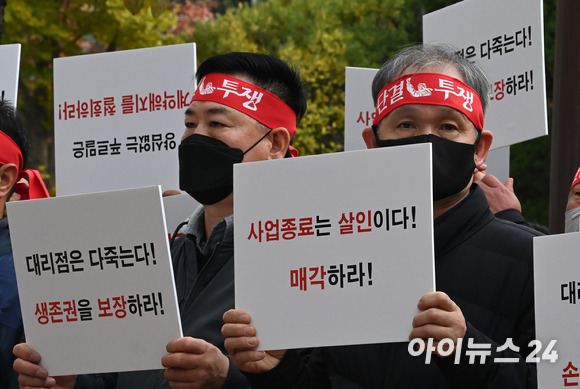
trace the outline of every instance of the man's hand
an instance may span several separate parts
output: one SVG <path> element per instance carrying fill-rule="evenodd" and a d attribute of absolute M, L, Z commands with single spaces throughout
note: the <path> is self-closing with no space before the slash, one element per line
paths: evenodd
<path fill-rule="evenodd" d="M 268 371 L 278 365 L 285 354 L 287 350 L 267 351 L 255 351 L 260 341 L 256 336 L 256 329 L 250 325 L 251 319 L 249 314 L 240 310 L 230 310 L 225 313 L 223 318 L 225 323 L 222 329 L 222 335 L 226 338 L 225 342 L 225 346 L 229 353 L 232 360 L 237 367 L 242 371 L 250 373 L 260 373 Z"/>
<path fill-rule="evenodd" d="M 14 369 L 19 375 L 18 380 L 20 388 L 28 388 L 32 389 L 37 388 L 72 389 L 76 382 L 76 376 L 69 376 L 49 377 L 47 370 L 38 365 L 42 357 L 25 343 L 21 343 L 14 347 L 13 352 L 17 358 L 13 365 Z"/>
<path fill-rule="evenodd" d="M 425 340 L 431 338 L 434 340 L 433 345 L 436 349 L 439 342 L 444 339 L 450 339 L 453 343 L 453 348 L 452 352 L 446 355 L 450 355 L 454 352 L 458 339 L 463 338 L 466 332 L 466 322 L 460 308 L 450 299 L 448 295 L 442 292 L 433 292 L 423 295 L 417 306 L 420 311 L 413 319 L 413 329 L 409 336 L 410 340 L 418 338 Z M 439 355 L 437 351 L 434 352 Z"/>
<path fill-rule="evenodd" d="M 162 361 L 163 366 L 167 368 L 165 372 L 165 376 L 169 382 L 170 387 L 174 389 L 187 388 L 195 389 L 199 388 L 216 389 L 221 389 L 226 379 L 229 368 L 229 360 L 216 346 L 201 339 L 197 339 L 190 337 L 185 337 L 172 340 L 167 346 L 168 355 L 163 356 Z"/>
<path fill-rule="evenodd" d="M 503 184 L 494 176 L 490 174 L 485 174 L 481 171 L 474 174 L 474 182 L 478 184 L 483 190 L 487 198 L 491 210 L 494 214 L 507 209 L 517 209 L 521 214 L 521 205 L 519 200 L 515 194 L 513 186 L 513 178 L 508 178 L 504 184 Z"/>

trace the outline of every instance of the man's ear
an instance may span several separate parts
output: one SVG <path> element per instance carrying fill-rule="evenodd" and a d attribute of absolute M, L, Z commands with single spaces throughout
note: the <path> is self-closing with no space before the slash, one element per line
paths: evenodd
<path fill-rule="evenodd" d="M 477 168 L 479 169 L 486 159 L 493 140 L 493 136 L 491 132 L 486 130 L 482 130 L 478 144 L 475 152 L 474 159 Z"/>
<path fill-rule="evenodd" d="M 18 176 L 18 167 L 12 163 L 1 165 L 0 170 L 0 198 L 8 197 L 12 189 L 16 183 Z"/>
<path fill-rule="evenodd" d="M 373 127 L 367 127 L 362 131 L 362 136 L 367 147 L 369 149 L 377 148 L 378 146 L 375 134 L 372 128 Z"/>
<path fill-rule="evenodd" d="M 288 149 L 290 142 L 290 135 L 287 129 L 283 127 L 279 127 L 272 130 L 271 135 L 272 142 L 270 152 L 270 159 L 279 159 L 284 158 Z"/>

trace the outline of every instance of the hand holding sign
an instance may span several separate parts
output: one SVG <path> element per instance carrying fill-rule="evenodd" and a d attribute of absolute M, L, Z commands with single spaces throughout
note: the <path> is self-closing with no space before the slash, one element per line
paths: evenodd
<path fill-rule="evenodd" d="M 38 365 L 42 357 L 25 343 L 22 343 L 15 346 L 14 350 L 14 354 L 17 358 L 13 364 L 14 369 L 19 375 L 18 380 L 20 387 L 37 387 L 63 389 L 70 389 L 74 388 L 76 381 L 76 375 L 54 377 L 50 377 L 47 370 Z"/>
<path fill-rule="evenodd" d="M 182 337 L 171 341 L 167 346 L 167 351 L 171 354 L 165 355 L 162 359 L 162 364 L 166 369 L 165 376 L 170 383 L 170 387 L 179 387 L 187 383 L 189 389 L 221 389 L 227 377 L 229 366 L 229 360 L 216 346 L 203 340 L 190 337 Z"/>
<path fill-rule="evenodd" d="M 239 310 L 229 310 L 224 315 L 224 322 L 226 323 L 222 328 L 222 333 L 226 339 L 225 346 L 228 351 L 233 362 L 240 370 L 250 373 L 260 373 L 268 371 L 272 369 L 278 365 L 285 354 L 287 350 L 263 351 L 255 351 L 260 341 L 256 336 L 256 330 L 251 324 L 251 316 L 246 312 Z"/>
<path fill-rule="evenodd" d="M 421 298 L 417 306 L 421 312 L 416 315 L 413 320 L 413 329 L 410 334 L 409 339 L 411 340 L 417 338 L 424 339 L 433 338 L 435 341 L 433 346 L 437 347 L 439 341 L 443 339 L 452 339 L 454 349 L 459 339 L 464 337 L 466 330 L 466 322 L 461 310 L 450 298 L 448 295 L 442 292 L 433 292 L 425 295 Z M 451 355 L 448 352 L 446 356 Z"/>

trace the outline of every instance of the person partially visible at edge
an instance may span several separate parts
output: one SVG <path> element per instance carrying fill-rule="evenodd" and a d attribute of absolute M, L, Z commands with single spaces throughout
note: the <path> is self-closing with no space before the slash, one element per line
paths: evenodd
<path fill-rule="evenodd" d="M 4 216 L 5 206 L 12 196 L 21 200 L 50 197 L 38 171 L 27 169 L 27 164 L 29 153 L 29 144 L 28 135 L 22 120 L 10 101 L 0 100 L 0 206 L 3 211 L 0 215 L 0 389 L 9 389 L 18 388 L 17 375 L 12 368 L 14 357 L 11 351 L 15 345 L 23 340 L 23 332 L 21 312 L 11 244 L 8 217 Z"/>
<path fill-rule="evenodd" d="M 269 55 L 237 52 L 212 57 L 201 64 L 196 75 L 199 85 L 185 114 L 185 130 L 179 147 L 180 187 L 202 205 L 195 210 L 182 230 L 183 234 L 172 243 L 173 265 L 184 337 L 173 340 L 167 346 L 167 355 L 160 349 L 160 358 L 165 370 L 59 377 L 50 377 L 49 372 L 38 366 L 41 356 L 24 343 L 15 348 L 17 359 L 14 365 L 19 374 L 20 387 L 35 388 L 125 388 L 146 389 L 170 388 L 241 389 L 248 387 L 246 379 L 231 362 L 224 347 L 224 339 L 221 333 L 223 312 L 234 307 L 233 242 L 233 164 L 296 156 L 297 152 L 290 144 L 297 122 L 306 111 L 306 98 L 303 84 L 297 71 L 280 59 Z"/>
<path fill-rule="evenodd" d="M 492 133 L 484 129 L 484 114 L 488 101 L 489 82 L 480 67 L 455 54 L 456 49 L 445 44 L 427 44 L 406 48 L 387 60 L 374 78 L 372 90 L 376 108 L 375 124 L 362 132 L 367 148 L 387 147 L 428 142 L 432 145 L 435 270 L 437 292 L 427 292 L 418 302 L 409 340 L 423 342 L 432 339 L 436 354 L 428 364 L 425 355 L 411 355 L 408 342 L 314 348 L 308 359 L 300 358 L 294 350 L 259 351 L 259 330 L 252 325 L 251 313 L 235 310 L 226 311 L 222 332 L 226 339 L 225 345 L 237 367 L 246 373 L 254 388 L 509 388 L 536 388 L 536 364 L 525 361 L 531 350 L 530 343 L 535 337 L 533 271 L 533 237 L 542 234 L 527 227 L 497 218 L 491 212 L 483 190 L 473 183 L 474 171 L 484 163 L 492 141 Z M 471 363 L 467 351 L 478 345 L 490 351 L 485 359 L 477 358 Z M 380 167 L 368 166 L 369 171 L 380 179 Z M 436 349 L 441 341 L 446 345 L 440 352 Z M 385 247 L 385 261 L 389 261 L 389 250 Z M 509 364 L 496 358 L 509 358 Z"/>
<path fill-rule="evenodd" d="M 574 176 L 569 192 L 565 213 L 565 232 L 580 232 L 580 166 Z"/>
<path fill-rule="evenodd" d="M 484 164 L 481 170 L 476 169 L 474 176 L 474 182 L 480 186 L 486 195 L 490 208 L 493 213 L 497 217 L 520 224 L 526 224 L 527 220 L 523 217 L 521 204 L 515 193 L 514 186 L 514 179 L 510 177 L 503 183 L 495 176 L 486 172 L 486 165 Z"/>

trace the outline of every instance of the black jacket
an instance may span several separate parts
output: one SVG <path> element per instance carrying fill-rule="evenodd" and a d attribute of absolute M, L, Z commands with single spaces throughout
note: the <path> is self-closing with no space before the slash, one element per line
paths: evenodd
<path fill-rule="evenodd" d="M 408 342 L 401 343 L 315 348 L 307 361 L 290 349 L 278 367 L 267 373 L 248 376 L 254 388 L 414 388 L 536 388 L 536 365 L 525 363 L 525 358 L 530 352 L 529 342 L 535 339 L 533 287 L 533 237 L 541 234 L 535 230 L 493 217 L 483 191 L 475 185 L 467 198 L 455 207 L 434 221 L 436 282 L 437 290 L 446 292 L 461 309 L 467 321 L 467 328 L 460 363 L 454 364 L 454 356 L 442 359 L 433 355 L 430 364 L 425 364 L 425 355 L 414 357 L 408 353 Z M 465 354 L 468 338 L 473 338 L 476 344 L 490 344 L 491 353 L 482 365 L 478 357 L 475 364 L 469 364 Z M 519 354 L 509 350 L 499 353 L 495 350 L 505 343 L 507 338 L 512 338 L 514 345 L 519 347 Z M 517 362 L 494 363 L 496 357 L 517 358 Z"/>
<path fill-rule="evenodd" d="M 12 366 L 15 358 L 12 352 L 14 346 L 24 340 L 22 320 L 12 250 L 7 216 L 0 219 L 0 389 L 14 389 L 18 388 L 17 375 Z"/>

